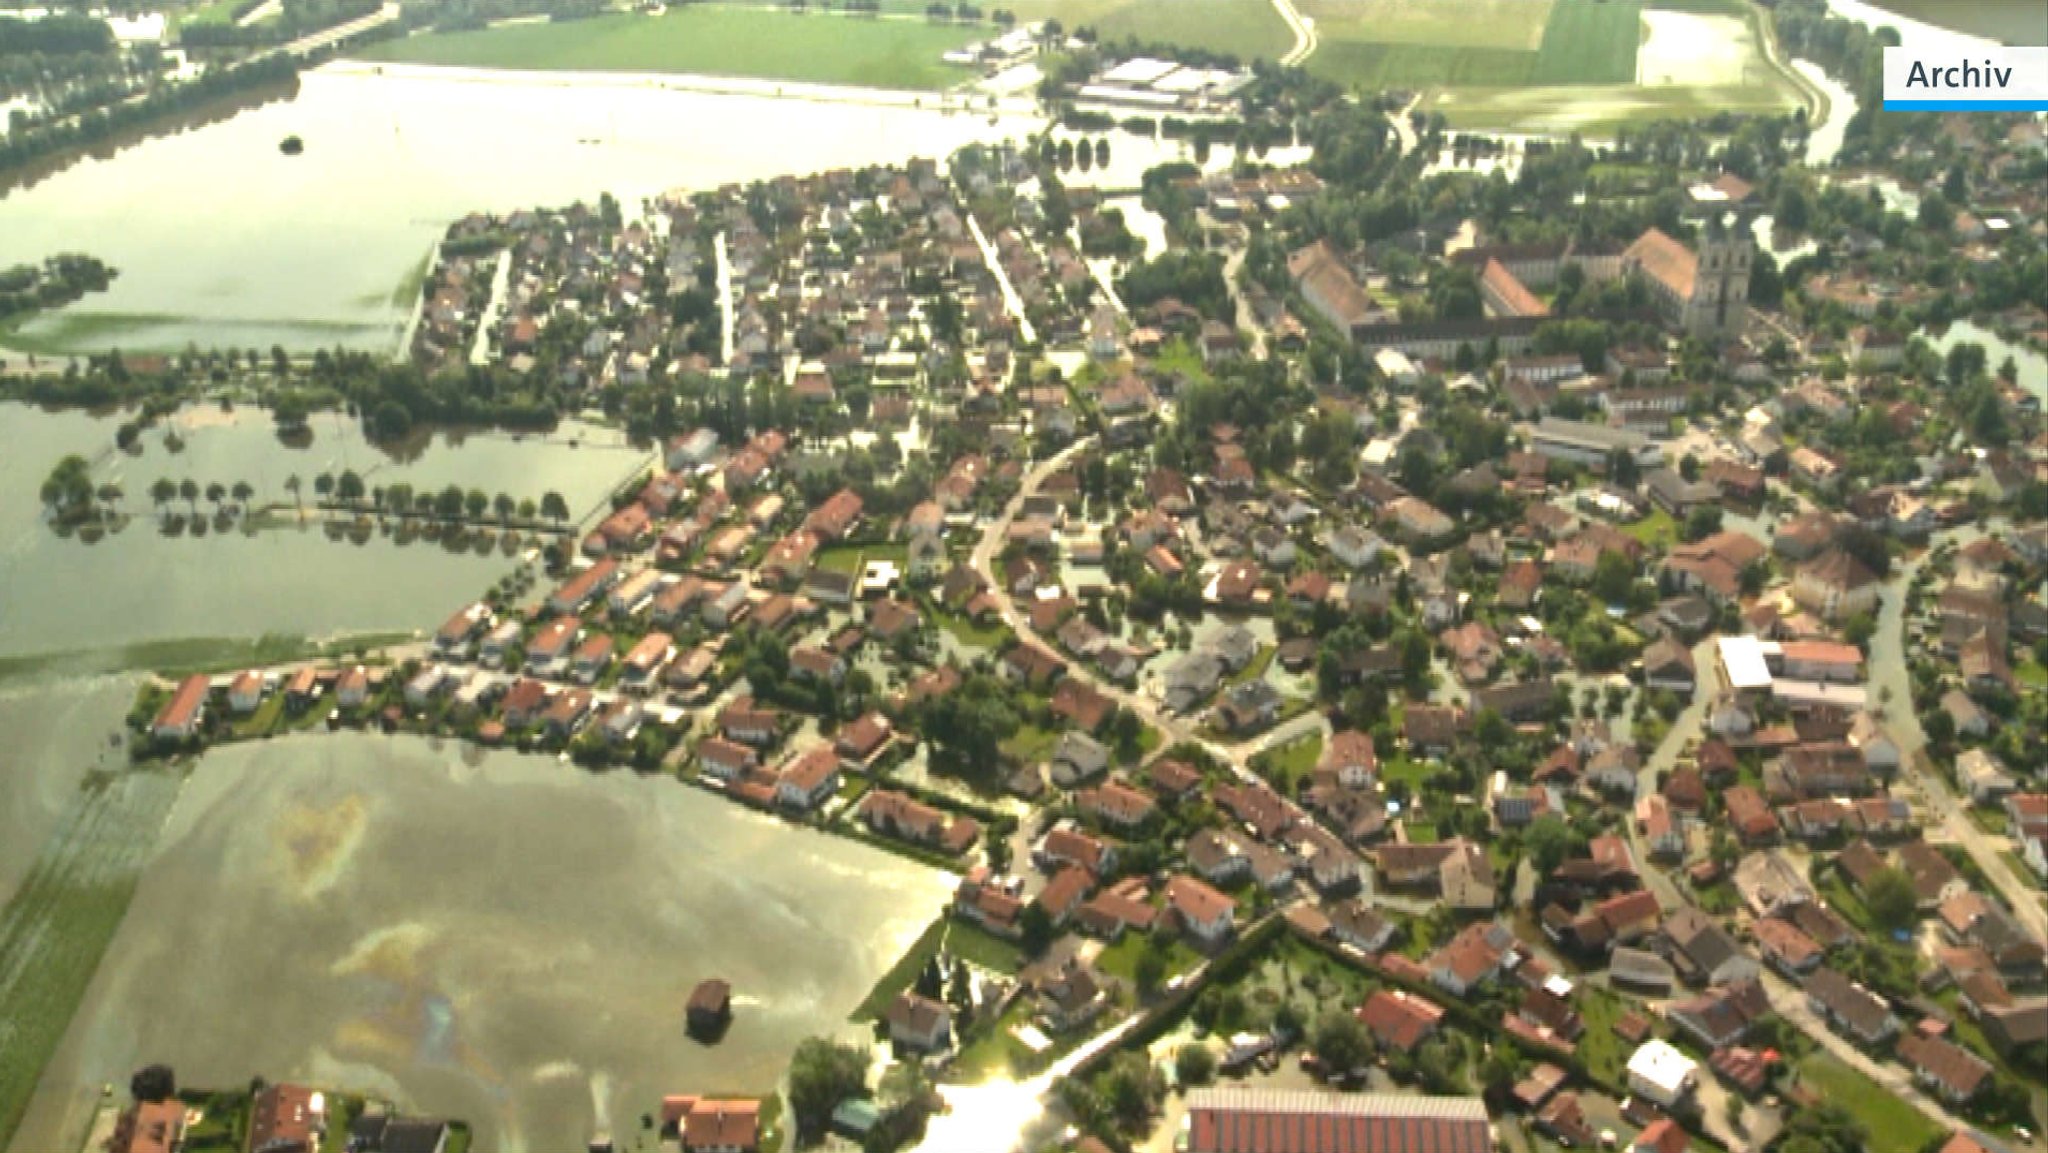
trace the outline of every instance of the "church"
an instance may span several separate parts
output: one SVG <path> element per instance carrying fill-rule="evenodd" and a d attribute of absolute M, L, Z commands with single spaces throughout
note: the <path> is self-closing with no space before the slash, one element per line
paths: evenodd
<path fill-rule="evenodd" d="M 1754 246 L 1746 239 L 1711 223 L 1704 232 L 1698 255 L 1660 229 L 1650 228 L 1623 253 L 1623 273 L 1644 283 L 1666 321 L 1688 336 L 1709 340 L 1741 337 L 1745 329 L 1748 311 L 1747 298 Z"/>

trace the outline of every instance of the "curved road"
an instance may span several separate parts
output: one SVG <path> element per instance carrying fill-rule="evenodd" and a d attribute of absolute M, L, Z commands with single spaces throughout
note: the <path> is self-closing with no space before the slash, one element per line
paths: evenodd
<path fill-rule="evenodd" d="M 1295 43 L 1292 49 L 1281 57 L 1278 62 L 1284 66 L 1297 66 L 1315 51 L 1319 43 L 1312 22 L 1300 14 L 1291 0 L 1272 0 L 1273 6 L 1295 37 Z"/>
<path fill-rule="evenodd" d="M 1109 681 L 1083 662 L 1069 660 L 1068 675 L 1080 677 L 1098 691 L 1161 732 L 1163 746 L 1184 742 L 1199 744 L 1246 781 L 1262 780 L 1245 763 L 1251 755 L 1315 731 L 1327 737 L 1330 723 L 1320 711 L 1313 709 L 1258 735 L 1240 741 L 1220 743 L 1205 736 L 1189 719 L 1171 714 L 1157 701 Z M 970 567 L 983 578 L 997 603 L 1000 619 L 1020 638 L 1054 653 L 1062 652 L 1056 643 L 1035 631 L 1028 616 L 1018 610 L 1011 596 L 992 568 L 1009 526 L 1020 513 L 1024 500 L 1037 492 L 1047 478 L 1095 442 L 1091 434 L 1033 465 L 1022 477 L 1016 493 L 996 518 L 985 527 L 971 554 Z"/>

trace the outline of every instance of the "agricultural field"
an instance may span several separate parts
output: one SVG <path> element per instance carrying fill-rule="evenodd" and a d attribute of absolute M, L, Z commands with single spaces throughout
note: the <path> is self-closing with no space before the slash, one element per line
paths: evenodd
<path fill-rule="evenodd" d="M 64 1036 L 121 921 L 183 780 L 177 771 L 131 771 L 89 782 L 52 836 L 25 881 L 0 914 L 0 1146 L 4 1146 L 20 1124 L 42 1070 Z"/>
<path fill-rule="evenodd" d="M 1541 48 L 1554 7 L 1579 7 L 1578 0 L 1306 0 L 1297 7 L 1315 22 L 1317 34 L 1327 44 L 1333 40 L 1368 43 L 1459 47 L 1533 52 Z"/>
<path fill-rule="evenodd" d="M 906 18 L 863 18 L 818 12 L 805 14 L 763 9 L 687 7 L 659 14 L 617 13 L 573 21 L 521 23 L 471 31 L 424 34 L 363 48 L 361 58 L 385 62 L 551 71 L 597 71 L 691 73 L 895 89 L 939 90 L 972 78 L 972 71 L 945 64 L 940 57 L 947 51 L 992 34 L 992 25 L 959 25 Z"/>
<path fill-rule="evenodd" d="M 1800 92 L 1764 55 L 1756 14 L 1743 0 L 1301 0 L 1302 12 L 1315 21 L 1319 45 L 1304 64 L 1312 71 L 1360 90 L 1406 89 L 1422 91 L 1421 111 L 1442 114 L 1454 128 L 1600 132 L 1641 120 L 1709 115 L 1718 111 L 1775 114 L 1796 105 Z"/>
<path fill-rule="evenodd" d="M 1308 0 L 1301 10 L 1315 22 L 1319 46 L 1306 62 L 1310 69 L 1336 81 L 1366 89 L 1488 85 L 1625 83 L 1634 79 L 1642 20 L 1639 0 Z"/>
<path fill-rule="evenodd" d="M 1269 0 L 1015 0 L 1000 5 L 1025 24 L 1057 19 L 1067 31 L 1085 27 L 1095 30 L 1104 42 L 1120 41 L 1128 37 L 1238 56 L 1247 60 L 1254 58 L 1276 59 L 1293 47 L 1293 36 Z M 883 0 L 883 12 L 922 15 L 927 0 Z"/>

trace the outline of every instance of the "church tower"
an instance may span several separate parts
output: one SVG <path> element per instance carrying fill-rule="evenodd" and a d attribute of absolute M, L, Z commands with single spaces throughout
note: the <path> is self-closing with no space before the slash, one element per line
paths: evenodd
<path fill-rule="evenodd" d="M 1704 338 L 1737 338 L 1745 331 L 1748 313 L 1747 296 L 1755 246 L 1739 218 L 1732 229 L 1717 223 L 1702 231 L 1693 296 L 1686 309 L 1685 328 L 1690 334 Z"/>

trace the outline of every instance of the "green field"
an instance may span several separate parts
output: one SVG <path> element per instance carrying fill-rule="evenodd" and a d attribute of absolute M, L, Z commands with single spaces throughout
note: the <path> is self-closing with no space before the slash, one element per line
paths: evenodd
<path fill-rule="evenodd" d="M 1475 47 L 1531 52 L 1541 47 L 1553 6 L 1573 0 L 1306 0 L 1296 6 L 1315 22 L 1317 34 L 1326 44 L 1333 39 L 1384 44 Z"/>
<path fill-rule="evenodd" d="M 1104 5 L 1093 0 L 1024 0 L 1007 6 L 1016 11 L 1021 22 L 1057 17 L 1069 28 L 1084 23 L 1094 28 L 1105 41 L 1134 37 L 1144 41 L 1162 41 L 1185 47 L 1235 55 L 1243 59 L 1259 58 L 1276 59 L 1293 47 L 1293 37 L 1271 4 L 1262 0 L 1119 0 Z M 1080 14 L 1099 9 L 1090 16 L 1082 20 Z"/>
<path fill-rule="evenodd" d="M 1305 63 L 1313 72 L 1362 89 L 1628 83 L 1633 80 L 1642 24 L 1640 0 L 1560 0 L 1507 3 L 1496 0 L 1309 0 L 1302 11 L 1316 21 L 1320 45 Z"/>
<path fill-rule="evenodd" d="M 943 63 L 942 53 L 993 33 L 993 26 L 964 26 L 901 18 L 875 19 L 754 9 L 688 7 L 653 15 L 617 13 L 573 21 L 508 25 L 481 30 L 419 35 L 365 47 L 361 57 L 374 61 L 508 69 L 693 73 L 910 90 L 938 90 L 968 79 L 972 73 Z"/>
<path fill-rule="evenodd" d="M 1804 1087 L 1826 1101 L 1839 1106 L 1852 1115 L 1866 1130 L 1868 1153 L 1916 1153 L 1942 1134 L 1923 1114 L 1859 1072 L 1824 1052 L 1816 1052 L 1802 1061 L 1797 1068 Z"/>
<path fill-rule="evenodd" d="M 42 850 L 26 880 L 0 913 L 0 1147 L 5 1145 L 21 1121 L 44 1066 L 59 1045 L 119 924 L 183 781 L 175 771 L 138 771 L 88 784 Z"/>
<path fill-rule="evenodd" d="M 1020 25 L 1057 19 L 1065 29 L 1092 28 L 1105 43 L 1134 37 L 1143 42 L 1157 42 L 1234 55 L 1242 59 L 1260 58 L 1277 59 L 1293 46 L 1293 36 L 1268 0 L 1016 0 L 1001 6 L 1015 14 Z M 923 14 L 925 0 L 883 0 L 883 12 Z"/>

